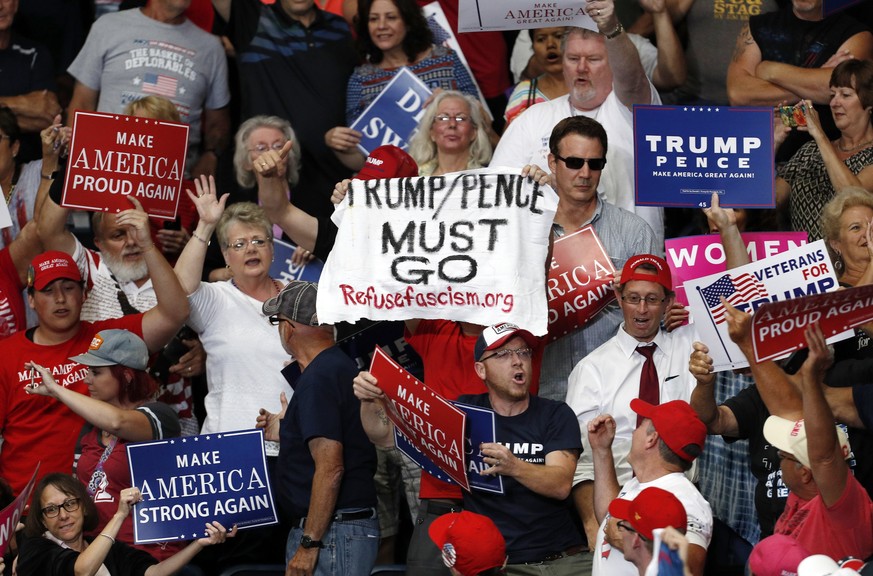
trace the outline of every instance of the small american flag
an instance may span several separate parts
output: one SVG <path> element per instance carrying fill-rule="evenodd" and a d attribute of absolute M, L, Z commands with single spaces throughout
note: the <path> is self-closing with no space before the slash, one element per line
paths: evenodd
<path fill-rule="evenodd" d="M 716 325 L 725 322 L 725 314 L 726 310 L 720 299 L 721 296 L 732 305 L 749 302 L 755 299 L 769 297 L 768 292 L 762 283 L 758 281 L 752 273 L 745 273 L 733 278 L 727 273 L 710 285 L 701 289 L 701 293 Z"/>
<path fill-rule="evenodd" d="M 176 96 L 177 84 L 177 80 L 169 76 L 149 73 L 144 75 L 142 87 L 142 91 L 146 93 L 159 95 L 171 98 Z"/>

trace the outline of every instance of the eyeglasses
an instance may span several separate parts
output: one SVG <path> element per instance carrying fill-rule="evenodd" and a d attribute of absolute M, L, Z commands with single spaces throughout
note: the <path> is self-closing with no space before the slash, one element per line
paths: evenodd
<path fill-rule="evenodd" d="M 626 296 L 621 296 L 622 301 L 631 305 L 638 305 L 641 301 L 645 301 L 648 306 L 655 306 L 664 302 L 667 298 L 660 298 L 653 295 L 649 295 L 642 297 L 637 294 L 630 294 Z"/>
<path fill-rule="evenodd" d="M 441 114 L 434 117 L 434 123 L 447 123 L 452 120 L 459 124 L 467 122 L 471 120 L 470 117 L 462 114 L 452 115 Z"/>
<path fill-rule="evenodd" d="M 520 348 L 518 349 L 505 349 L 480 359 L 479 361 L 483 362 L 488 359 L 495 358 L 499 360 L 509 359 L 513 353 L 520 359 L 525 360 L 532 358 L 533 350 L 530 348 Z"/>
<path fill-rule="evenodd" d="M 253 246 L 257 249 L 261 249 L 265 247 L 270 241 L 266 239 L 260 238 L 254 238 L 250 240 L 245 240 L 241 239 L 234 242 L 226 245 L 227 247 L 232 249 L 237 252 L 245 250 L 250 243 Z"/>
<path fill-rule="evenodd" d="M 275 142 L 270 145 L 262 144 L 258 144 L 251 148 L 247 150 L 250 152 L 264 153 L 269 150 L 279 151 L 285 146 L 285 142 Z"/>
<path fill-rule="evenodd" d="M 628 531 L 628 532 L 637 534 L 643 541 L 648 541 L 648 539 L 630 526 L 627 522 L 623 521 L 618 521 L 617 524 L 618 528 L 622 530 Z"/>
<path fill-rule="evenodd" d="M 588 158 L 570 157 L 564 158 L 557 154 L 554 154 L 555 158 L 565 163 L 567 168 L 573 170 L 579 170 L 587 163 L 590 170 L 595 171 L 600 171 L 606 166 L 606 158 Z"/>
<path fill-rule="evenodd" d="M 269 315 L 269 320 L 270 324 L 274 326 L 278 326 L 281 322 L 288 322 L 290 326 L 291 324 L 291 320 L 284 318 L 279 317 L 279 315 L 271 315 L 270 317 Z"/>
<path fill-rule="evenodd" d="M 69 498 L 62 503 L 61 505 L 51 504 L 45 507 L 40 510 L 43 515 L 48 518 L 56 517 L 59 513 L 61 507 L 68 512 L 73 512 L 79 509 L 80 498 Z"/>

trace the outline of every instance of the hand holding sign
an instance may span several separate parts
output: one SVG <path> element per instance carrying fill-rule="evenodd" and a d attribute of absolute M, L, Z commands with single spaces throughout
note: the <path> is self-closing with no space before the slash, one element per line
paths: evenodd
<path fill-rule="evenodd" d="M 351 179 L 344 179 L 336 184 L 331 196 L 331 202 L 336 205 L 340 204 L 343 200 L 347 194 L 351 183 Z"/>
<path fill-rule="evenodd" d="M 481 471 L 481 475 L 494 475 L 515 476 L 518 472 L 519 461 L 509 449 L 502 444 L 494 442 L 480 444 L 480 450 L 484 456 L 484 461 L 492 467 Z"/>
<path fill-rule="evenodd" d="M 720 297 L 722 304 L 725 308 L 726 321 L 730 338 L 740 349 L 747 358 L 754 358 L 752 344 L 752 335 L 751 331 L 752 323 L 752 316 L 744 311 L 739 310 L 729 303 L 724 297 Z"/>
<path fill-rule="evenodd" d="M 54 117 L 53 124 L 40 132 L 42 148 L 42 168 L 43 174 L 55 171 L 57 169 L 58 157 L 62 155 L 66 155 L 72 132 L 71 128 L 62 126 L 61 115 Z"/>
<path fill-rule="evenodd" d="M 217 197 L 214 176 L 201 176 L 195 180 L 196 195 L 189 190 L 185 190 L 197 209 L 200 221 L 207 225 L 212 227 L 216 226 L 220 218 L 224 211 L 228 195 L 227 193 L 223 194 L 219 200 Z"/>
<path fill-rule="evenodd" d="M 259 414 L 256 419 L 256 428 L 264 429 L 264 439 L 270 441 L 280 441 L 279 428 L 281 419 L 284 417 L 288 406 L 288 401 L 285 392 L 281 392 L 280 397 L 280 401 L 281 409 L 279 413 L 272 413 L 262 407 L 259 411 Z"/>
<path fill-rule="evenodd" d="M 833 363 L 834 357 L 827 345 L 824 334 L 819 323 L 815 322 L 805 329 L 805 335 L 809 350 L 809 354 L 800 369 L 801 381 L 804 390 L 811 390 L 820 387 L 823 382 L 826 371 Z"/>
<path fill-rule="evenodd" d="M 336 126 L 328 131 L 325 135 L 325 142 L 329 148 L 338 152 L 345 153 L 355 150 L 361 140 L 362 133 L 357 130 L 343 126 Z"/>
<path fill-rule="evenodd" d="M 719 196 L 716 192 L 711 195 L 711 203 L 709 207 L 702 209 L 708 220 L 710 231 L 723 232 L 729 228 L 737 226 L 736 212 L 731 208 L 721 208 L 720 203 Z"/>

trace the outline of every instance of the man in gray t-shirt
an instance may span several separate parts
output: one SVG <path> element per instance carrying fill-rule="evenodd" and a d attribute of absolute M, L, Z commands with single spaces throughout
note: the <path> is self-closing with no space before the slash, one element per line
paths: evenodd
<path fill-rule="evenodd" d="M 70 123 L 76 110 L 94 110 L 121 114 L 130 102 L 149 95 L 164 96 L 174 103 L 183 121 L 190 125 L 186 174 L 193 176 L 203 173 L 214 174 L 218 153 L 228 144 L 230 123 L 227 106 L 230 100 L 225 53 L 218 38 L 200 29 L 185 17 L 185 11 L 191 1 L 149 0 L 145 7 L 104 15 L 95 22 L 82 49 L 68 70 L 76 82 L 69 110 Z"/>

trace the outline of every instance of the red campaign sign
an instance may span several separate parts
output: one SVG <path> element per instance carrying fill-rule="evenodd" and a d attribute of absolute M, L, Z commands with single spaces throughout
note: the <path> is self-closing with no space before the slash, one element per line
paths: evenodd
<path fill-rule="evenodd" d="M 38 463 L 29 482 L 15 500 L 0 512 L 0 557 L 5 555 L 8 547 L 9 541 L 15 537 L 15 529 L 21 520 L 23 513 L 35 484 L 36 478 L 41 463 Z"/>
<path fill-rule="evenodd" d="M 379 386 L 387 397 L 386 414 L 407 439 L 453 480 L 466 490 L 470 490 L 464 462 L 464 433 L 466 422 L 466 414 L 435 393 L 396 363 L 377 346 L 370 367 L 370 373 L 378 380 Z"/>
<path fill-rule="evenodd" d="M 180 123 L 106 113 L 76 111 L 62 202 L 62 206 L 77 209 L 118 212 L 134 206 L 124 196 L 132 196 L 141 202 L 145 211 L 152 217 L 174 220 L 182 190 L 188 138 L 188 126 Z"/>
<path fill-rule="evenodd" d="M 756 363 L 776 359 L 807 346 L 804 332 L 807 326 L 819 321 L 826 340 L 835 335 L 873 320 L 873 284 L 838 291 L 795 298 L 778 302 L 764 304 L 757 309 L 752 320 L 753 345 Z"/>
<path fill-rule="evenodd" d="M 548 314 L 548 342 L 554 341 L 574 331 L 586 323 L 616 297 L 611 287 L 616 271 L 598 236 L 590 224 L 575 232 L 557 239 L 553 244 L 552 259 L 547 280 Z"/>

